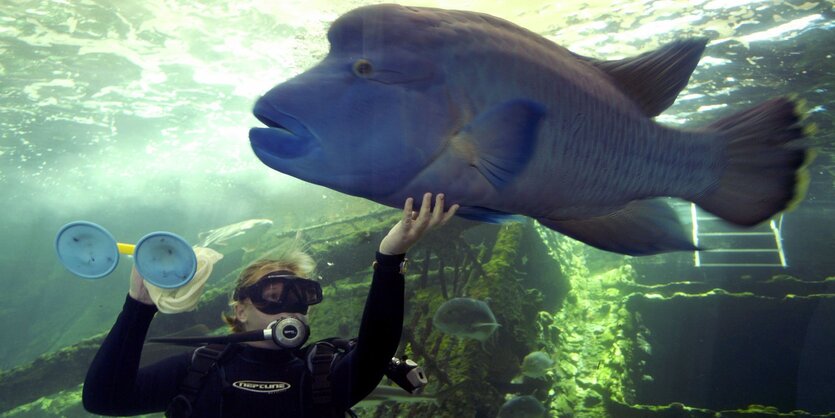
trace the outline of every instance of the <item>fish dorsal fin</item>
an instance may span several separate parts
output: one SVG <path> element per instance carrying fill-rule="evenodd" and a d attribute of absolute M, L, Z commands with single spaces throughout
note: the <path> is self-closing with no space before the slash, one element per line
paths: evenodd
<path fill-rule="evenodd" d="M 541 122 L 547 110 L 543 104 L 525 99 L 518 99 L 503 102 L 486 109 L 451 139 L 451 147 L 465 163 L 477 169 L 480 174 L 496 188 L 500 189 L 508 183 L 526 166 L 532 155 Z"/>
<path fill-rule="evenodd" d="M 665 45 L 656 50 L 626 59 L 607 61 L 575 55 L 579 58 L 588 62 L 612 77 L 619 89 L 636 102 L 645 114 L 650 117 L 657 116 L 669 107 L 687 84 L 705 49 L 708 39 L 704 38 L 679 40 Z"/>

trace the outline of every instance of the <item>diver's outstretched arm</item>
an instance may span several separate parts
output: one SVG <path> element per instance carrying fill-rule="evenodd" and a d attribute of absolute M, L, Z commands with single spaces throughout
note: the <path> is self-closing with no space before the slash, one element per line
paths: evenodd
<path fill-rule="evenodd" d="M 342 408 L 347 409 L 365 398 L 380 382 L 390 361 L 395 354 L 401 337 L 404 313 L 404 298 L 405 280 L 401 267 L 406 251 L 421 239 L 426 232 L 445 223 L 454 216 L 459 205 L 452 205 L 448 211 L 444 211 L 444 197 L 440 193 L 436 198 L 434 210 L 431 210 L 432 193 L 425 193 L 419 212 L 412 211 L 413 199 L 409 197 L 404 204 L 403 217 L 389 232 L 382 241 L 375 257 L 376 261 L 371 285 L 363 314 L 356 346 L 343 360 L 336 364 L 332 373 L 332 383 L 335 404 Z"/>

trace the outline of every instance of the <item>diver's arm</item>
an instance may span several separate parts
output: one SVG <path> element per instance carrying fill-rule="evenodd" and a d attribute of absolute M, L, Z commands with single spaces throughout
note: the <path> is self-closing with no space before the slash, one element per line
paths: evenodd
<path fill-rule="evenodd" d="M 106 415 L 132 415 L 165 410 L 169 402 L 178 392 L 178 386 L 186 372 L 189 360 L 187 356 L 176 356 L 139 370 L 139 364 L 144 341 L 150 323 L 157 310 L 155 306 L 142 303 L 128 296 L 119 317 L 99 349 L 88 371 L 84 384 L 82 397 L 84 408 L 91 413 Z"/>
<path fill-rule="evenodd" d="M 406 254 L 392 255 L 385 255 L 378 252 L 375 257 L 377 261 L 363 314 L 356 346 L 343 360 L 336 364 L 332 373 L 332 391 L 335 404 L 346 409 L 362 400 L 379 384 L 390 361 L 395 354 L 401 336 L 404 311 L 404 276 L 400 272 L 400 266 Z"/>
<path fill-rule="evenodd" d="M 444 194 L 438 194 L 432 209 L 432 193 L 426 193 L 423 197 L 419 212 L 412 211 L 413 199 L 409 197 L 404 204 L 403 217 L 389 232 L 381 242 L 377 253 L 372 282 L 366 302 L 356 346 L 345 358 L 334 367 L 332 378 L 334 400 L 337 406 L 347 408 L 357 403 L 370 393 L 381 380 L 386 368 L 396 351 L 402 331 L 405 281 L 401 269 L 407 251 L 422 238 L 428 230 L 444 224 L 452 218 L 458 208 L 457 204 L 451 206 L 448 211 L 444 212 Z"/>

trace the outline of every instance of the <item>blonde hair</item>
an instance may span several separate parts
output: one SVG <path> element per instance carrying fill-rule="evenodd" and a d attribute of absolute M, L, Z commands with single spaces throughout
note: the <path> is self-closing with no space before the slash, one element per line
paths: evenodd
<path fill-rule="evenodd" d="M 235 313 L 235 307 L 243 301 L 240 297 L 235 300 L 235 295 L 240 293 L 239 291 L 255 284 L 262 277 L 268 273 L 282 270 L 292 272 L 295 276 L 309 277 L 313 274 L 316 264 L 312 257 L 303 251 L 300 245 L 294 242 L 290 245 L 276 250 L 269 257 L 256 260 L 246 267 L 240 274 L 230 299 L 231 312 L 222 313 L 222 320 L 230 327 L 232 332 L 244 332 L 244 324 L 239 321 Z"/>

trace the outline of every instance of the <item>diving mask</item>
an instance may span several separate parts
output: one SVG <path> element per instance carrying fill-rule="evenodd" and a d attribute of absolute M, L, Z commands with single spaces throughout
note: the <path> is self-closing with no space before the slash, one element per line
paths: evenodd
<path fill-rule="evenodd" d="M 233 299 L 242 300 L 249 298 L 256 309 L 270 316 L 281 312 L 288 312 L 306 314 L 309 306 L 320 303 L 323 297 L 320 283 L 309 279 L 296 276 L 288 271 L 275 271 L 267 274 L 258 279 L 254 284 L 245 288 L 236 290 Z"/>

